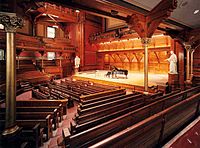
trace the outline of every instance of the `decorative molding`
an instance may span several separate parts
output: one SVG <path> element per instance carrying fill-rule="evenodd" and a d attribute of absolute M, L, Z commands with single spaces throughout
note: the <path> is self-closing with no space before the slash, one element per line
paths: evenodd
<path fill-rule="evenodd" d="M 186 50 L 190 52 L 192 48 L 192 46 L 191 45 L 187 43 L 183 43 L 184 46 Z"/>
<path fill-rule="evenodd" d="M 168 18 L 173 10 L 177 7 L 177 0 L 162 0 L 159 4 L 152 9 L 146 16 L 137 14 L 132 14 L 132 15 L 127 17 L 127 22 L 130 28 L 131 29 L 135 30 L 141 38 L 142 38 L 146 37 L 151 38 L 153 34 L 162 21 Z"/>
<path fill-rule="evenodd" d="M 23 26 L 23 19 L 16 16 L 12 16 L 8 14 L 4 13 L 6 14 L 1 14 L 0 12 L 0 23 L 4 25 L 6 33 L 7 32 L 11 32 L 9 33 L 13 32 L 12 33 L 16 32 L 17 27 L 18 28 L 22 28 Z"/>

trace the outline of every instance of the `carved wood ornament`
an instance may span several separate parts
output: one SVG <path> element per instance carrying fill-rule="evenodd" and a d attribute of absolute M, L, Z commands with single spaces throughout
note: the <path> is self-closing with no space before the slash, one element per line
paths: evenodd
<path fill-rule="evenodd" d="M 146 16 L 137 14 L 132 14 L 132 15 L 127 17 L 127 22 L 130 28 L 131 29 L 135 30 L 141 38 L 151 38 L 153 34 L 161 22 L 169 17 L 171 13 L 177 6 L 177 0 L 162 0 L 159 4 L 150 11 Z"/>

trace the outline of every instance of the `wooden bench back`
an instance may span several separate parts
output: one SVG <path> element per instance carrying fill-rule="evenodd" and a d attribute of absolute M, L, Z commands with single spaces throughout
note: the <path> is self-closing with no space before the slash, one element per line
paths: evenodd
<path fill-rule="evenodd" d="M 130 147 L 155 147 L 158 146 L 159 148 L 161 143 L 171 135 L 178 130 L 186 123 L 196 116 L 199 111 L 200 93 L 197 94 L 193 96 L 192 96 L 187 99 L 176 104 L 163 111 L 148 118 L 138 123 L 107 138 L 91 146 L 91 148 L 110 147 L 125 147 L 123 146 Z"/>

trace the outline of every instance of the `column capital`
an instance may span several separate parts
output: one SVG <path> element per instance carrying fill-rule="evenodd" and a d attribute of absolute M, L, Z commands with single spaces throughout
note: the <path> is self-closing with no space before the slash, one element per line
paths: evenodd
<path fill-rule="evenodd" d="M 183 43 L 184 46 L 187 51 L 190 51 L 192 47 L 191 45 L 187 43 Z"/>
<path fill-rule="evenodd" d="M 16 14 L 8 13 L 9 14 L 5 13 L 1 13 L 0 11 L 0 23 L 4 25 L 6 33 L 7 32 L 11 32 L 9 33 L 13 32 L 12 33 L 16 32 L 16 29 L 19 28 L 23 27 L 23 19 L 16 16 L 14 15 Z"/>
<path fill-rule="evenodd" d="M 150 44 L 151 40 L 151 38 L 143 37 L 145 38 L 141 38 L 141 43 L 144 44 Z"/>

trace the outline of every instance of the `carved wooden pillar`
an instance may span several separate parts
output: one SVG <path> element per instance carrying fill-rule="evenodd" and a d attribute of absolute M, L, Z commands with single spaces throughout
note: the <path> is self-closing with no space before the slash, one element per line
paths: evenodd
<path fill-rule="evenodd" d="M 6 119 L 5 125 L 5 129 L 2 134 L 2 135 L 7 136 L 16 133 L 18 130 L 19 132 L 19 128 L 16 124 L 16 55 L 15 38 L 15 34 L 16 30 L 18 27 L 22 27 L 23 23 L 23 20 L 20 18 L 16 17 L 16 14 L 14 13 L 0 13 L 0 23 L 4 25 L 6 33 L 6 112 L 5 116 L 6 115 L 5 119 Z"/>
<path fill-rule="evenodd" d="M 190 74 L 190 78 L 192 81 L 193 73 L 193 60 L 194 56 L 193 58 L 195 50 L 196 49 L 191 49 L 191 58 L 190 56 L 191 60 L 190 71 L 191 69 Z"/>
<path fill-rule="evenodd" d="M 145 92 L 148 92 L 148 46 L 150 43 L 150 38 L 142 38 L 141 41 L 144 47 L 144 88 Z"/>
<path fill-rule="evenodd" d="M 184 44 L 186 51 L 187 58 L 186 56 L 187 63 L 186 61 L 187 64 L 186 67 L 186 80 L 189 81 L 190 81 L 190 55 L 191 45 L 185 44 Z"/>

